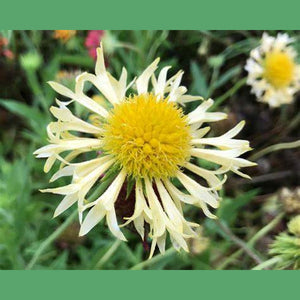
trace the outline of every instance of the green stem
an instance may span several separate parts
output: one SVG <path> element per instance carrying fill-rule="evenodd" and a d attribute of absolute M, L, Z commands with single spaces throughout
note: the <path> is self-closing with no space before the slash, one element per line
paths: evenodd
<path fill-rule="evenodd" d="M 94 66 L 94 62 L 90 57 L 77 55 L 61 55 L 59 58 L 60 63 L 63 64 L 68 64 L 75 65 L 83 67 L 87 67 L 91 68 Z"/>
<path fill-rule="evenodd" d="M 32 91 L 35 96 L 35 99 L 40 102 L 45 112 L 48 113 L 49 108 L 45 97 L 39 82 L 36 74 L 35 71 L 26 71 L 26 72 L 28 83 Z"/>
<path fill-rule="evenodd" d="M 249 160 L 251 160 L 255 161 L 261 157 L 272 152 L 285 149 L 289 149 L 296 148 L 300 147 L 300 140 L 298 140 L 293 142 L 287 143 L 281 143 L 273 145 L 272 145 L 257 152 L 249 157 Z"/>
<path fill-rule="evenodd" d="M 116 251 L 119 247 L 121 245 L 122 241 L 118 239 L 115 240 L 115 241 L 105 254 L 104 254 L 96 264 L 94 268 L 95 269 L 101 269 L 110 258 Z"/>
<path fill-rule="evenodd" d="M 258 265 L 251 269 L 254 270 L 260 270 L 265 269 L 279 262 L 280 262 L 281 258 L 277 256 L 274 257 Z"/>
<path fill-rule="evenodd" d="M 298 114 L 289 122 L 289 126 L 288 124 L 287 127 L 285 134 L 289 133 L 292 130 L 298 126 L 300 122 L 300 114 Z"/>
<path fill-rule="evenodd" d="M 141 270 L 154 264 L 167 257 L 171 256 L 176 253 L 176 250 L 173 248 L 169 248 L 164 254 L 160 254 L 155 256 L 152 258 L 142 262 L 132 267 L 130 270 Z"/>
<path fill-rule="evenodd" d="M 32 258 L 26 267 L 27 270 L 30 270 L 36 263 L 40 257 L 41 255 L 52 242 L 63 233 L 68 226 L 72 223 L 77 215 L 77 211 L 74 211 L 51 235 L 45 240 L 43 241 L 37 250 L 34 254 Z"/>
<path fill-rule="evenodd" d="M 213 93 L 214 89 L 214 82 L 216 82 L 216 81 L 219 76 L 219 67 L 215 67 L 214 66 L 213 71 L 210 82 L 208 90 L 208 96 L 209 98 L 212 93 Z"/>
<path fill-rule="evenodd" d="M 253 247 L 257 241 L 270 232 L 282 219 L 284 215 L 284 213 L 281 213 L 268 224 L 256 233 L 247 243 L 248 246 Z M 238 257 L 244 252 L 242 251 L 244 250 L 240 249 L 236 251 L 225 260 L 221 265 L 217 267 L 218 270 L 222 270 L 226 268 L 228 264 L 239 258 Z"/>
<path fill-rule="evenodd" d="M 281 213 L 268 224 L 260 230 L 249 240 L 248 245 L 250 246 L 254 246 L 255 243 L 260 239 L 267 234 L 275 227 L 276 227 L 279 222 L 283 219 L 284 215 L 284 213 Z"/>
<path fill-rule="evenodd" d="M 224 223 L 218 220 L 215 221 L 215 222 L 224 233 L 239 247 L 250 257 L 257 263 L 260 264 L 263 262 L 262 260 L 255 252 L 252 248 L 236 236 L 233 233 L 228 226 Z"/>
<path fill-rule="evenodd" d="M 125 242 L 121 244 L 122 249 L 126 252 L 126 254 L 130 261 L 131 260 L 134 264 L 138 264 L 139 262 L 138 258 L 135 256 L 131 250 L 131 249 L 126 242 Z"/>
<path fill-rule="evenodd" d="M 221 105 L 225 100 L 235 94 L 240 88 L 246 84 L 247 78 L 243 78 L 239 80 L 234 86 L 221 96 L 217 98 L 216 99 L 214 103 L 210 108 L 209 111 L 215 111 L 217 107 Z"/>

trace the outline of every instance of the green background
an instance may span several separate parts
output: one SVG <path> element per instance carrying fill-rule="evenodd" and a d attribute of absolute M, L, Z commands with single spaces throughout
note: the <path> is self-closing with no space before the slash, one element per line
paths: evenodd
<path fill-rule="evenodd" d="M 144 2 L 135 0 L 118 2 L 114 1 L 107 2 L 99 1 L 60 1 L 5 1 L 1 6 L 0 27 L 4 29 L 220 29 L 300 29 L 299 11 L 300 3 L 295 1 L 276 2 L 272 1 L 209 1 L 203 2 L 186 0 L 182 2 L 154 0 Z M 264 271 L 258 272 L 240 271 L 92 271 L 0 271 L 1 299 L 48 299 L 63 298 L 99 299 L 134 298 L 142 299 L 147 298 L 156 299 L 187 298 L 191 297 L 213 299 L 227 297 L 231 299 L 251 299 L 255 298 L 278 299 L 297 297 L 299 288 L 299 271 Z"/>

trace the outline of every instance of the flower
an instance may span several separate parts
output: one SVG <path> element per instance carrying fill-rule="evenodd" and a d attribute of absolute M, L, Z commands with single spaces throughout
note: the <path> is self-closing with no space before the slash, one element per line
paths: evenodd
<path fill-rule="evenodd" d="M 99 46 L 101 41 L 104 45 L 105 43 L 106 54 L 110 55 L 111 54 L 115 51 L 115 48 L 120 47 L 125 47 L 130 48 L 131 46 L 127 44 L 122 43 L 118 41 L 114 34 L 107 30 L 89 30 L 85 41 L 85 45 L 89 53 L 90 57 L 96 60 L 97 56 L 97 49 Z"/>
<path fill-rule="evenodd" d="M 285 211 L 286 212 L 291 214 L 296 213 L 300 214 L 300 187 L 296 187 L 295 189 L 289 189 L 286 187 L 285 187 L 281 189 L 279 193 L 279 199 L 282 204 Z"/>
<path fill-rule="evenodd" d="M 3 56 L 11 60 L 14 59 L 14 54 L 11 50 L 7 48 L 9 43 L 8 40 L 0 35 L 0 56 Z"/>
<path fill-rule="evenodd" d="M 58 39 L 65 43 L 66 42 L 70 40 L 76 33 L 76 30 L 55 30 L 53 35 L 55 39 Z"/>
<path fill-rule="evenodd" d="M 296 236 L 300 237 L 300 215 L 298 215 L 292 219 L 288 224 L 288 228 L 289 232 L 295 235 Z"/>
<path fill-rule="evenodd" d="M 248 78 L 247 82 L 252 88 L 251 92 L 255 94 L 259 101 L 267 103 L 272 107 L 277 107 L 283 104 L 287 104 L 292 102 L 294 94 L 299 90 L 300 84 L 300 66 L 296 63 L 295 59 L 297 55 L 296 51 L 289 44 L 295 40 L 286 34 L 278 34 L 277 37 L 272 37 L 265 33 L 264 32 L 260 45 L 251 51 L 250 57 L 247 61 L 245 68 L 248 73 Z"/>
<path fill-rule="evenodd" d="M 105 31 L 103 30 L 91 30 L 89 31 L 85 41 L 85 45 L 88 50 L 90 57 L 91 57 L 96 60 L 97 56 L 97 50 L 96 50 L 99 46 L 102 38 L 105 34 Z"/>
<path fill-rule="evenodd" d="M 127 72 L 124 67 L 119 80 L 113 77 L 105 68 L 103 49 L 101 45 L 97 50 L 96 74 L 84 73 L 77 77 L 74 91 L 54 82 L 48 82 L 53 89 L 71 100 L 67 102 L 56 100 L 58 107 L 53 106 L 49 109 L 57 120 L 48 125 L 47 130 L 50 144 L 39 149 L 34 153 L 39 158 L 47 158 L 44 168 L 45 173 L 49 171 L 57 160 L 62 162 L 61 169 L 52 176 L 51 182 L 66 176 L 72 176 L 72 183 L 62 187 L 46 189 L 41 191 L 64 195 L 53 216 L 57 216 L 77 202 L 81 227 L 80 232 L 81 236 L 86 234 L 105 217 L 110 231 L 119 239 L 126 240 L 117 221 L 116 202 L 133 201 L 134 210 L 131 216 L 126 216 L 124 226 L 132 222 L 143 240 L 147 230 L 152 241 L 150 257 L 158 244 L 160 251 L 164 252 L 168 232 L 172 243 L 176 250 L 182 248 L 188 252 L 187 239 L 197 237 L 195 229 L 198 225 L 185 219 L 183 212 L 183 205 L 188 204 L 201 208 L 206 216 L 215 218 L 208 207 L 217 208 L 220 201 L 218 193 L 226 179 L 225 173 L 231 170 L 238 175 L 249 178 L 238 169 L 256 164 L 238 156 L 250 150 L 249 142 L 245 140 L 233 139 L 243 128 L 245 122 L 241 122 L 228 132 L 218 137 L 205 137 L 211 128 L 201 126 L 207 122 L 215 122 L 226 118 L 226 113 L 208 112 L 213 103 L 211 99 L 204 101 L 202 97 L 186 95 L 187 89 L 180 85 L 183 74 L 182 70 L 167 80 L 167 73 L 170 67 L 164 67 L 156 78 L 154 73 L 158 66 L 159 58 L 150 64 L 137 79 L 127 85 Z M 75 116 L 69 108 L 72 102 L 81 104 L 93 114 L 97 114 L 102 121 L 99 126 L 84 121 Z M 110 104 L 110 108 L 103 106 L 86 95 L 82 90 L 87 82 L 94 85 Z M 104 173 L 108 186 L 103 193 L 95 197 L 93 202 L 86 200 L 88 193 L 97 193 L 100 178 Z M 195 110 L 185 115 L 181 107 L 184 103 L 202 100 Z M 219 167 L 214 171 L 196 165 L 197 158 L 207 160 Z M 131 199 L 120 199 L 120 192 L 127 186 L 128 192 L 131 186 Z M 82 162 L 79 158 L 82 153 L 86 157 L 88 152 L 94 154 L 94 158 Z M 129 87 L 136 92 L 126 97 Z M 194 179 L 195 176 L 206 183 L 201 184 Z M 152 89 L 148 86 L 151 78 Z M 61 155 L 67 152 L 66 157 Z M 81 133 L 75 135 L 74 131 Z"/>
<path fill-rule="evenodd" d="M 272 254 L 277 261 L 277 267 L 281 269 L 293 267 L 295 269 L 300 269 L 300 214 L 291 220 L 288 224 L 288 229 L 289 233 L 285 232 L 279 234 L 270 246 L 269 254 Z"/>

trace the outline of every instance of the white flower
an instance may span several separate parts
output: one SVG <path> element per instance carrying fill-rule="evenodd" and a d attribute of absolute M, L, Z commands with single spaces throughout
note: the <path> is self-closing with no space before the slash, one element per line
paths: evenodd
<path fill-rule="evenodd" d="M 287 104 L 292 102 L 294 94 L 299 91 L 300 83 L 300 67 L 295 60 L 297 53 L 290 45 L 294 40 L 286 34 L 278 34 L 277 37 L 272 37 L 265 33 L 264 32 L 260 45 L 251 51 L 250 57 L 247 61 L 245 68 L 248 73 L 248 78 L 247 82 L 252 88 L 251 92 L 255 94 L 259 102 L 267 103 L 272 107 L 277 107 L 283 104 Z"/>
<path fill-rule="evenodd" d="M 95 74 L 83 73 L 77 77 L 75 92 L 55 82 L 49 82 L 53 89 L 71 100 L 68 102 L 56 101 L 58 106 L 50 109 L 57 121 L 50 123 L 47 129 L 50 144 L 39 149 L 34 153 L 40 158 L 47 158 L 44 171 L 48 172 L 56 160 L 63 162 L 60 170 L 53 175 L 51 182 L 65 176 L 72 176 L 72 182 L 65 186 L 41 191 L 64 195 L 64 199 L 57 208 L 54 215 L 58 215 L 75 203 L 78 203 L 79 219 L 81 224 L 80 235 L 86 234 L 105 217 L 112 234 L 122 240 L 126 240 L 117 221 L 115 206 L 116 201 L 129 201 L 124 199 L 119 199 L 121 188 L 130 180 L 134 180 L 134 211 L 130 217 L 124 219 L 123 227 L 132 221 L 143 240 L 145 235 L 145 223 L 149 224 L 149 235 L 152 239 L 151 256 L 157 245 L 162 253 L 165 249 L 166 238 L 168 231 L 173 247 L 188 251 L 186 239 L 198 237 L 194 229 L 198 225 L 185 219 L 183 213 L 183 206 L 187 204 L 199 207 L 210 218 L 216 217 L 210 212 L 209 207 L 217 208 L 220 200 L 218 193 L 226 179 L 225 173 L 231 170 L 240 176 L 249 177 L 240 172 L 239 168 L 255 165 L 239 156 L 251 149 L 248 141 L 234 139 L 244 126 L 244 122 L 240 123 L 230 131 L 219 137 L 205 137 L 209 131 L 209 127 L 201 128 L 204 122 L 215 122 L 226 118 L 226 114 L 207 111 L 214 104 L 212 99 L 205 101 L 200 97 L 186 95 L 187 88 L 180 85 L 183 72 L 179 72 L 168 80 L 167 73 L 170 67 L 163 68 L 157 78 L 154 73 L 158 66 L 158 58 L 133 82 L 127 85 L 127 73 L 124 67 L 119 79 L 114 78 L 105 68 L 102 46 L 98 51 Z M 113 170 L 115 175 L 107 189 L 92 202 L 86 200 L 88 193 L 100 184 L 100 176 Z M 77 102 L 98 117 L 97 125 L 86 122 L 73 115 L 69 107 L 72 102 Z M 112 108 L 95 101 L 83 93 L 83 89 L 86 82 L 93 84 L 110 103 Z M 180 106 L 186 102 L 201 100 L 201 104 L 193 111 L 185 116 Z M 214 171 L 197 166 L 196 158 L 207 160 L 219 166 Z M 79 156 L 88 152 L 95 154 L 93 159 L 80 162 Z M 137 91 L 131 96 L 126 96 L 129 86 Z M 176 177 L 180 183 L 181 188 L 173 184 Z M 207 184 L 200 184 L 196 178 L 200 178 Z M 185 169 L 194 176 L 189 176 L 184 173 Z M 83 220 L 84 211 L 88 212 Z"/>

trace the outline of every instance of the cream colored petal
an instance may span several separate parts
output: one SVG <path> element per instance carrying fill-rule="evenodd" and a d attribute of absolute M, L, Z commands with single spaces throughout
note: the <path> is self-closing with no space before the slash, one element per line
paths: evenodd
<path fill-rule="evenodd" d="M 191 155 L 200 158 L 210 161 L 223 166 L 230 166 L 235 165 L 241 167 L 245 167 L 252 166 L 256 165 L 256 164 L 241 158 L 236 157 L 240 155 L 247 151 L 248 150 L 240 149 L 222 150 L 200 149 L 195 149 L 195 148 L 191 150 Z"/>
<path fill-rule="evenodd" d="M 144 218 L 140 218 L 140 217 L 143 213 L 143 212 L 150 217 L 150 220 L 152 218 L 150 209 L 149 208 L 147 204 L 145 199 L 141 182 L 137 181 L 136 183 L 135 190 L 135 207 L 133 215 L 129 218 L 124 218 L 129 220 L 124 224 L 121 226 L 125 225 L 124 226 L 135 220 L 137 218 L 139 218 L 138 224 L 140 227 L 141 219 L 144 220 Z"/>
<path fill-rule="evenodd" d="M 148 91 L 148 87 L 149 81 L 152 75 L 156 69 L 160 59 L 158 58 L 153 62 L 151 63 L 137 79 L 136 82 L 137 91 L 139 95 L 142 94 L 147 93 Z"/>
<path fill-rule="evenodd" d="M 102 43 L 100 43 L 100 47 L 98 47 L 96 51 L 97 51 L 97 57 L 95 69 L 95 74 L 98 76 L 106 73 L 106 70 L 104 58 L 103 47 Z"/>
<path fill-rule="evenodd" d="M 87 176 L 94 170 L 97 168 L 101 168 L 100 172 L 105 172 L 107 168 L 109 168 L 115 160 L 109 155 L 105 155 L 105 156 L 87 161 L 79 163 L 71 164 L 76 167 L 74 172 L 78 177 L 83 178 Z"/>
<path fill-rule="evenodd" d="M 72 176 L 74 172 L 75 166 L 67 166 L 63 168 L 58 171 L 51 177 L 50 182 L 53 182 L 58 179 L 62 177 L 68 176 Z"/>
<path fill-rule="evenodd" d="M 166 179 L 164 182 L 165 186 L 172 197 L 174 199 L 176 199 L 184 203 L 195 205 L 198 201 L 196 198 L 190 195 L 184 193 L 175 187 L 170 181 L 171 180 Z"/>
<path fill-rule="evenodd" d="M 185 250 L 183 251 L 189 252 L 189 250 L 186 242 L 182 234 L 179 233 L 175 231 L 170 231 L 170 235 L 173 246 L 175 246 L 175 248 L 177 251 L 181 249 L 179 248 L 183 248 Z"/>
<path fill-rule="evenodd" d="M 71 130 L 88 133 L 94 134 L 98 134 L 102 132 L 100 128 L 86 122 L 76 117 L 72 114 L 70 110 L 65 107 L 61 108 L 56 107 L 52 106 L 50 109 L 51 113 L 60 121 L 64 121 L 62 122 L 54 122 L 50 124 L 52 124 L 51 131 L 55 133 L 62 131 Z"/>
<path fill-rule="evenodd" d="M 212 171 L 201 168 L 191 163 L 187 163 L 185 166 L 187 169 L 200 176 L 206 180 L 210 187 L 214 188 L 216 190 L 220 190 L 222 187 L 227 178 L 225 175 L 222 181 L 212 172 Z"/>
<path fill-rule="evenodd" d="M 121 189 L 123 185 L 127 175 L 125 171 L 123 170 L 121 170 L 121 171 L 111 184 L 108 189 L 104 192 L 104 194 L 99 197 L 96 201 L 97 202 L 102 202 L 103 205 L 106 209 L 108 211 L 112 210 L 112 209 Z"/>
<path fill-rule="evenodd" d="M 159 249 L 159 251 L 163 254 L 165 253 L 166 237 L 166 233 L 160 237 L 157 238 L 157 245 Z"/>
<path fill-rule="evenodd" d="M 49 157 L 46 161 L 44 167 L 44 172 L 47 173 L 48 173 L 54 164 L 56 160 L 56 156 L 55 155 L 51 155 L 51 153 Z"/>
<path fill-rule="evenodd" d="M 108 100 L 113 104 L 118 103 L 119 101 L 115 92 L 106 73 L 101 75 L 96 76 L 92 74 L 87 73 L 83 73 L 77 77 L 76 81 L 76 85 L 75 87 L 77 96 L 75 100 L 92 111 L 93 111 L 105 118 L 109 115 L 106 109 L 100 105 L 95 101 L 84 94 L 83 90 L 85 82 L 90 82 L 97 87 L 97 88 L 105 97 Z"/>
<path fill-rule="evenodd" d="M 160 180 L 156 179 L 155 181 L 164 209 L 166 212 L 170 220 L 175 226 L 178 231 L 182 232 L 183 230 L 183 226 L 182 222 L 185 220 L 178 210 L 169 194 L 163 185 Z"/>
<path fill-rule="evenodd" d="M 68 98 L 73 99 L 75 96 L 74 92 L 71 91 L 71 90 L 60 84 L 52 81 L 49 81 L 48 83 L 55 91 L 64 96 Z"/>
<path fill-rule="evenodd" d="M 113 164 L 114 160 L 113 159 L 94 166 L 89 166 L 85 171 L 86 175 L 84 175 L 77 180 L 75 181 L 81 185 L 81 187 L 78 193 L 78 197 L 80 202 L 81 203 L 78 203 L 83 205 L 84 198 L 88 192 L 100 177 L 102 175 L 106 172 L 109 167 Z M 75 169 L 74 177 L 75 177 L 77 169 L 76 171 Z"/>
<path fill-rule="evenodd" d="M 81 187 L 77 184 L 70 184 L 62 187 L 46 189 L 40 190 L 43 193 L 51 193 L 64 195 L 73 194 L 77 192 L 79 187 Z"/>
<path fill-rule="evenodd" d="M 245 124 L 245 123 L 246 122 L 242 121 L 238 124 L 232 129 L 226 133 L 219 137 L 206 138 L 194 139 L 192 141 L 193 144 L 202 146 L 203 145 L 211 145 L 217 147 L 221 149 L 232 149 L 239 148 L 247 150 L 251 150 L 250 146 L 248 141 L 244 140 L 235 139 L 231 139 L 241 131 Z"/>
<path fill-rule="evenodd" d="M 151 259 L 153 256 L 157 243 L 157 238 L 154 237 L 152 240 L 150 251 L 149 258 L 147 259 Z"/>
<path fill-rule="evenodd" d="M 127 85 L 127 71 L 123 66 L 122 71 L 119 81 L 119 96 L 118 94 L 119 99 L 124 99 L 126 97 Z"/>
<path fill-rule="evenodd" d="M 124 241 L 128 241 L 127 240 L 121 231 L 118 225 L 116 216 L 115 211 L 113 208 L 112 210 L 108 211 L 106 215 L 106 218 L 108 226 L 110 230 L 113 234 L 115 236 L 119 239 Z"/>
<path fill-rule="evenodd" d="M 71 151 L 68 155 L 65 156 L 63 161 L 61 162 L 60 169 L 64 167 L 64 166 L 69 164 L 72 160 L 82 153 L 87 151 L 84 149 L 78 149 L 80 150 L 75 150 Z"/>
<path fill-rule="evenodd" d="M 54 218 L 61 214 L 62 213 L 74 204 L 77 200 L 77 195 L 75 194 L 70 194 L 66 196 L 65 196 L 63 200 L 60 203 L 56 209 L 54 213 Z"/>
<path fill-rule="evenodd" d="M 204 100 L 204 98 L 200 96 L 184 95 L 182 95 L 178 100 L 178 102 L 182 103 L 186 103 L 194 101 L 203 100 Z"/>
<path fill-rule="evenodd" d="M 79 236 L 82 236 L 86 234 L 102 220 L 106 213 L 106 211 L 102 204 L 100 203 L 98 203 L 89 211 L 82 224 L 80 229 Z"/>
<path fill-rule="evenodd" d="M 197 130 L 192 131 L 192 136 L 195 138 L 199 139 L 203 137 L 209 132 L 211 128 L 208 125 L 207 127 L 201 128 Z"/>
<path fill-rule="evenodd" d="M 160 72 L 158 76 L 156 87 L 155 85 L 154 88 L 155 95 L 159 96 L 164 97 L 165 89 L 166 85 L 167 73 L 170 68 L 172 68 L 169 66 L 165 66 Z"/>
<path fill-rule="evenodd" d="M 202 209 L 204 214 L 209 218 L 213 219 L 217 219 L 217 217 L 209 211 L 209 210 L 206 203 L 204 201 L 200 201 L 199 203 Z"/>
<path fill-rule="evenodd" d="M 152 184 L 149 179 L 145 179 L 146 195 L 152 212 L 153 222 L 153 227 L 154 233 L 152 234 L 156 237 L 162 236 L 164 233 L 166 229 L 165 218 L 164 213 L 155 193 L 153 189 Z"/>
<path fill-rule="evenodd" d="M 51 144 L 43 147 L 35 151 L 34 154 L 37 155 L 41 154 L 45 156 L 42 157 L 47 157 L 53 155 L 53 153 L 59 153 L 70 150 L 77 150 L 81 148 L 89 148 L 89 151 L 91 151 L 101 147 L 102 145 L 102 141 L 98 139 L 90 138 L 76 138 L 78 139 L 70 140 L 60 140 L 59 144 Z"/>
<path fill-rule="evenodd" d="M 219 198 L 218 196 L 204 189 L 204 187 L 199 184 L 195 181 L 186 175 L 178 171 L 176 175 L 178 179 L 183 185 L 191 195 L 192 195 L 197 199 L 199 199 L 207 203 L 214 208 L 217 208 L 219 205 L 219 201 L 218 203 Z"/>
<path fill-rule="evenodd" d="M 213 122 L 222 120 L 228 117 L 225 113 L 211 112 L 205 112 L 213 105 L 214 101 L 212 99 L 208 99 L 208 100 L 202 102 L 195 110 L 188 114 L 187 119 L 189 124 L 193 124 L 198 123 L 201 125 L 204 122 Z"/>
<path fill-rule="evenodd" d="M 175 76 L 174 80 L 171 84 L 170 87 L 170 91 L 169 95 L 170 101 L 174 101 L 173 99 L 176 92 L 180 87 L 180 82 L 181 84 L 182 77 L 184 73 L 183 71 L 179 71 Z M 185 93 L 186 92 L 186 88 L 184 88 L 184 92 L 181 95 Z"/>
<path fill-rule="evenodd" d="M 178 101 L 182 96 L 184 94 L 187 92 L 187 88 L 183 86 L 180 86 L 169 95 L 169 101 L 172 102 L 178 102 L 179 104 L 179 101 Z"/>
<path fill-rule="evenodd" d="M 144 219 L 142 215 L 139 215 L 139 216 L 133 219 L 134 225 L 136 229 L 140 236 L 141 236 L 142 240 L 144 240 L 145 234 L 144 223 Z"/>

